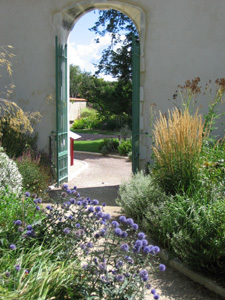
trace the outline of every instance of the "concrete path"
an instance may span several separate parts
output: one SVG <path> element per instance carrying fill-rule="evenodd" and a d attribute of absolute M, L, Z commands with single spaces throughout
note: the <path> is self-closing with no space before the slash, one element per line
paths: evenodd
<path fill-rule="evenodd" d="M 75 163 L 72 171 L 74 174 L 74 178 L 68 183 L 69 187 L 77 186 L 78 190 L 83 197 L 89 197 L 92 199 L 98 199 L 101 203 L 105 202 L 107 205 L 106 210 L 116 219 L 120 214 L 121 209 L 116 205 L 115 200 L 116 199 L 119 185 L 125 180 L 128 180 L 131 176 L 131 163 L 124 159 L 99 156 L 85 153 L 75 153 Z M 222 300 L 224 298 L 193 281 L 171 267 L 167 266 L 166 272 L 161 272 L 151 275 L 151 281 L 152 285 L 160 295 L 160 300 Z M 145 296 L 147 300 L 153 299 L 152 295 Z"/>

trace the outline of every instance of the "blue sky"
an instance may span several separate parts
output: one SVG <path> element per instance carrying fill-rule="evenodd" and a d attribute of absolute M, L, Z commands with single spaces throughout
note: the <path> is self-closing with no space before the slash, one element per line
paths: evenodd
<path fill-rule="evenodd" d="M 97 37 L 94 32 L 92 32 L 87 28 L 91 28 L 98 19 L 98 10 L 87 13 L 82 17 L 79 20 L 75 25 L 69 36 L 68 43 L 68 63 L 71 64 L 78 65 L 81 69 L 83 71 L 94 73 L 96 69 L 93 65 L 93 63 L 98 63 L 101 57 L 102 50 L 107 47 L 110 43 L 110 38 L 109 34 L 104 37 L 100 37 L 100 43 L 95 43 L 94 39 Z M 111 76 L 102 75 L 101 77 L 107 80 L 112 80 Z"/>

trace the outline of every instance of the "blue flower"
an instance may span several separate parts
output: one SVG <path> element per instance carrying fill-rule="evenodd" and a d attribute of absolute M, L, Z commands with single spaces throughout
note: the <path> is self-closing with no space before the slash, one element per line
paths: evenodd
<path fill-rule="evenodd" d="M 142 242 L 142 246 L 145 247 L 148 245 L 148 241 L 145 239 L 143 239 Z"/>
<path fill-rule="evenodd" d="M 35 199 L 32 201 L 36 204 L 39 202 L 37 201 L 39 200 Z"/>
<path fill-rule="evenodd" d="M 134 222 L 132 218 L 128 218 L 126 221 L 126 224 L 130 226 L 131 226 L 135 223 Z"/>
<path fill-rule="evenodd" d="M 117 274 L 115 279 L 117 280 L 115 281 L 122 282 L 124 281 L 124 276 L 122 274 L 118 274 L 118 276 Z"/>
<path fill-rule="evenodd" d="M 75 190 L 78 188 L 75 186 L 72 188 Z"/>
<path fill-rule="evenodd" d="M 6 271 L 5 274 L 6 277 L 10 277 L 11 273 L 10 275 L 10 272 Z"/>
<path fill-rule="evenodd" d="M 156 254 L 160 252 L 160 249 L 157 245 L 156 247 L 155 245 L 154 250 Z"/>
<path fill-rule="evenodd" d="M 42 199 L 40 198 L 38 198 L 37 201 L 38 203 L 42 203 Z"/>
<path fill-rule="evenodd" d="M 139 227 L 138 224 L 134 223 L 132 226 L 134 230 L 138 230 Z"/>
<path fill-rule="evenodd" d="M 94 211 L 94 207 L 92 206 L 91 206 L 88 208 L 88 212 L 91 213 L 95 212 Z"/>
<path fill-rule="evenodd" d="M 139 275 L 143 281 L 147 281 L 148 279 L 148 274 L 147 270 L 144 269 L 140 271 L 139 274 Z"/>
<path fill-rule="evenodd" d="M 102 206 L 105 207 L 106 205 L 106 203 L 102 203 Z"/>
<path fill-rule="evenodd" d="M 162 272 L 166 270 L 166 266 L 164 264 L 160 264 L 159 266 L 159 270 L 162 271 Z"/>
<path fill-rule="evenodd" d="M 71 204 L 75 204 L 76 202 L 74 198 L 71 198 L 70 200 Z"/>
<path fill-rule="evenodd" d="M 29 236 L 34 236 L 34 234 L 33 230 L 27 230 L 26 235 Z"/>
<path fill-rule="evenodd" d="M 119 221 L 125 223 L 126 221 L 126 217 L 124 216 L 120 216 L 119 219 Z"/>
<path fill-rule="evenodd" d="M 30 225 L 28 225 L 27 228 L 27 230 L 33 230 L 33 227 Z"/>
<path fill-rule="evenodd" d="M 40 207 L 37 205 L 35 209 L 38 210 L 40 210 Z"/>
<path fill-rule="evenodd" d="M 22 225 L 22 221 L 20 220 L 16 220 L 14 223 L 15 225 L 20 226 Z"/>
<path fill-rule="evenodd" d="M 157 294 L 154 294 L 154 299 L 159 299 L 161 297 Z"/>
<path fill-rule="evenodd" d="M 111 223 L 114 228 L 119 227 L 119 223 L 116 221 L 112 221 Z"/>
<path fill-rule="evenodd" d="M 74 217 L 71 215 L 67 218 L 72 219 Z"/>
<path fill-rule="evenodd" d="M 93 248 L 93 243 L 89 242 L 88 242 L 86 246 L 89 248 Z"/>
<path fill-rule="evenodd" d="M 64 190 L 68 190 L 68 185 L 67 184 L 63 184 L 62 189 Z"/>
<path fill-rule="evenodd" d="M 151 289 L 151 285 L 152 284 L 148 283 L 145 285 L 146 289 Z"/>
<path fill-rule="evenodd" d="M 75 226 L 78 228 L 80 228 L 80 224 L 78 223 L 77 222 Z"/>
<path fill-rule="evenodd" d="M 117 236 L 121 236 L 122 232 L 122 231 L 118 226 L 114 231 L 114 232 Z"/>
<path fill-rule="evenodd" d="M 102 211 L 101 210 L 101 207 L 97 206 L 96 208 L 95 206 L 95 211 L 98 212 Z"/>
<path fill-rule="evenodd" d="M 72 194 L 74 192 L 70 189 L 68 189 L 66 190 L 68 194 Z"/>
<path fill-rule="evenodd" d="M 98 205 L 99 203 L 100 202 L 96 199 L 95 198 L 92 202 L 93 205 Z"/>
<path fill-rule="evenodd" d="M 28 197 L 30 197 L 30 192 L 25 192 L 25 196 Z"/>
<path fill-rule="evenodd" d="M 15 264 L 15 268 L 17 271 L 21 270 L 21 267 L 18 263 L 16 266 Z"/>
<path fill-rule="evenodd" d="M 143 249 L 143 252 L 146 254 L 151 253 L 151 248 L 149 246 L 145 246 Z"/>
<path fill-rule="evenodd" d="M 51 210 L 52 210 L 52 209 L 51 205 L 47 205 L 46 208 L 46 209 Z"/>
<path fill-rule="evenodd" d="M 128 237 L 128 233 L 125 231 L 123 231 L 121 235 L 122 238 L 127 238 Z"/>
<path fill-rule="evenodd" d="M 80 206 L 82 204 L 81 201 L 77 201 L 77 205 Z"/>
<path fill-rule="evenodd" d="M 103 271 L 106 271 L 107 267 L 105 263 L 100 263 L 99 265 L 99 269 Z"/>
<path fill-rule="evenodd" d="M 138 238 L 141 240 L 145 239 L 145 233 L 141 232 L 139 233 L 138 234 Z"/>
<path fill-rule="evenodd" d="M 152 294 L 156 294 L 156 290 L 154 289 L 152 289 L 151 292 Z"/>
<path fill-rule="evenodd" d="M 121 250 L 127 252 L 129 249 L 129 245 L 125 243 L 126 244 L 122 244 L 121 246 Z"/>
<path fill-rule="evenodd" d="M 104 214 L 103 218 L 107 220 L 110 220 L 111 219 L 111 215 L 109 214 Z"/>
<path fill-rule="evenodd" d="M 70 233 L 70 229 L 68 228 L 66 228 L 62 231 L 66 234 L 69 234 Z"/>
<path fill-rule="evenodd" d="M 8 247 L 12 250 L 16 250 L 16 245 L 14 244 L 12 244 Z"/>

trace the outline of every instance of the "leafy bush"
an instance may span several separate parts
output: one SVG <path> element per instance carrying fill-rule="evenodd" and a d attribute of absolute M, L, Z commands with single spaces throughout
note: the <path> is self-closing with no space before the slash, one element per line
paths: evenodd
<path fill-rule="evenodd" d="M 196 113 L 193 117 L 186 108 L 183 112 L 175 108 L 171 113 L 170 111 L 168 117 L 160 113 L 160 117 L 156 122 L 153 134 L 155 143 L 153 149 L 156 158 L 154 170 L 154 173 L 159 183 L 167 193 L 175 194 L 175 193 L 183 190 L 187 191 L 191 184 L 196 183 L 198 172 L 198 161 L 202 146 L 203 124 L 201 116 Z"/>
<path fill-rule="evenodd" d="M 8 157 L 6 153 L 3 152 L 3 148 L 0 148 L 0 174 L 1 172 L 0 181 L 0 191 L 5 189 L 6 185 L 8 189 L 8 190 L 16 194 L 20 194 L 22 190 L 22 177 L 18 168 L 15 162 Z"/>
<path fill-rule="evenodd" d="M 85 108 L 87 109 L 82 110 L 81 115 L 80 119 L 74 120 L 73 126 L 72 124 L 72 129 L 91 129 L 96 128 L 96 127 L 98 123 L 98 118 L 97 111 L 93 109 Z"/>
<path fill-rule="evenodd" d="M 119 143 L 118 139 L 112 139 L 106 138 L 106 140 L 105 138 L 101 144 L 100 144 L 99 148 L 100 152 L 104 155 L 116 153 L 118 153 L 118 149 Z"/>
<path fill-rule="evenodd" d="M 144 232 L 138 232 L 138 225 L 130 218 L 120 216 L 118 221 L 110 221 L 111 216 L 104 211 L 105 205 L 99 206 L 98 200 L 80 197 L 76 189 L 68 190 L 68 185 L 62 186 L 65 191 L 61 195 L 63 204 L 49 205 L 42 211 L 38 203 L 38 199 L 34 199 L 33 210 L 40 213 L 39 221 L 24 220 L 27 226 L 18 231 L 18 227 L 24 222 L 16 218 L 8 234 L 14 236 L 20 234 L 13 244 L 5 244 L 1 246 L 0 266 L 1 300 L 12 299 L 30 300 L 40 298 L 44 300 L 54 296 L 58 299 L 115 299 L 120 300 L 131 299 L 143 299 L 145 290 L 151 288 L 149 281 L 149 271 L 156 271 L 149 262 L 157 260 L 156 254 L 161 250 L 157 246 L 149 245 Z M 159 295 L 152 289 L 152 295 L 155 299 L 159 299 Z M 164 272 L 165 266 L 160 264 L 158 269 Z M 67 195 L 72 198 L 67 200 Z"/>
<path fill-rule="evenodd" d="M 119 197 L 116 199 L 116 203 L 121 206 L 126 214 L 134 218 L 139 222 L 142 222 L 143 219 L 145 219 L 145 214 L 149 211 L 149 206 L 157 204 L 162 202 L 166 199 L 166 195 L 153 179 L 151 175 L 144 175 L 143 171 L 138 172 L 127 182 L 122 183 L 119 188 Z"/>
<path fill-rule="evenodd" d="M 122 140 L 119 146 L 118 145 L 118 150 L 119 154 L 123 156 L 127 156 L 130 151 L 132 151 L 132 144 L 131 139 L 125 139 L 127 140 Z"/>
<path fill-rule="evenodd" d="M 23 179 L 23 185 L 24 189 L 28 190 L 32 193 L 35 193 L 41 195 L 46 191 L 52 179 L 51 174 L 50 166 L 42 164 L 41 163 L 41 156 L 39 153 L 38 155 L 31 152 L 32 151 L 28 151 L 22 154 L 22 156 L 17 158 L 16 162 L 19 170 L 22 175 Z"/>

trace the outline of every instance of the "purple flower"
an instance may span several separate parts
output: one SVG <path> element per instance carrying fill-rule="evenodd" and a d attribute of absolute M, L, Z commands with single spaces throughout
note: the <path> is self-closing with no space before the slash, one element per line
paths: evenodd
<path fill-rule="evenodd" d="M 154 299 L 159 299 L 161 297 L 157 294 L 154 294 Z"/>
<path fill-rule="evenodd" d="M 75 204 L 76 202 L 74 198 L 71 198 L 70 200 L 71 204 Z"/>
<path fill-rule="evenodd" d="M 139 275 L 143 281 L 147 281 L 148 279 L 148 274 L 147 270 L 144 269 L 140 271 L 139 274 Z"/>
<path fill-rule="evenodd" d="M 151 285 L 152 284 L 148 283 L 145 285 L 146 289 L 151 289 Z"/>
<path fill-rule="evenodd" d="M 92 206 L 91 206 L 88 208 L 88 212 L 91 213 L 95 212 L 94 211 L 94 207 Z"/>
<path fill-rule="evenodd" d="M 143 252 L 146 254 L 151 253 L 151 248 L 149 246 L 145 246 L 143 249 Z"/>
<path fill-rule="evenodd" d="M 126 238 L 128 235 L 129 234 L 125 231 L 123 231 L 121 235 L 122 238 Z"/>
<path fill-rule="evenodd" d="M 75 186 L 72 188 L 75 190 L 78 188 Z"/>
<path fill-rule="evenodd" d="M 88 242 L 86 246 L 89 248 L 93 248 L 93 243 L 89 242 Z"/>
<path fill-rule="evenodd" d="M 118 226 L 114 231 L 114 232 L 117 236 L 121 236 L 122 232 L 122 231 Z"/>
<path fill-rule="evenodd" d="M 74 192 L 70 189 L 68 189 L 66 190 L 68 194 L 72 194 Z"/>
<path fill-rule="evenodd" d="M 107 269 L 107 267 L 105 263 L 100 263 L 99 265 L 99 269 L 102 271 L 106 271 Z"/>
<path fill-rule="evenodd" d="M 67 184 L 63 184 L 62 188 L 63 190 L 67 190 L 68 189 L 68 185 Z"/>
<path fill-rule="evenodd" d="M 125 243 L 126 244 L 122 244 L 121 246 L 121 250 L 127 252 L 129 249 L 129 245 Z"/>
<path fill-rule="evenodd" d="M 141 240 L 145 239 L 145 233 L 141 232 L 139 233 L 138 234 L 138 238 Z"/>
<path fill-rule="evenodd" d="M 99 206 L 95 207 L 95 211 L 98 212 L 102 211 L 101 210 L 101 208 L 102 207 Z"/>
<path fill-rule="evenodd" d="M 62 198 L 66 198 L 67 197 L 67 193 L 66 192 L 62 192 L 61 195 Z"/>
<path fill-rule="evenodd" d="M 114 228 L 119 227 L 119 223 L 116 221 L 112 221 L 111 223 Z"/>
<path fill-rule="evenodd" d="M 10 277 L 11 273 L 10 275 L 10 272 L 6 271 L 5 274 L 6 277 Z"/>
<path fill-rule="evenodd" d="M 26 235 L 29 236 L 34 236 L 34 234 L 33 230 L 27 230 Z"/>
<path fill-rule="evenodd" d="M 143 239 L 142 242 L 142 247 L 146 247 L 148 245 L 148 241 L 145 239 Z"/>
<path fill-rule="evenodd" d="M 120 216 L 119 219 L 119 221 L 125 223 L 126 221 L 126 217 L 124 216 Z"/>
<path fill-rule="evenodd" d="M 82 250 L 85 250 L 86 249 L 86 245 L 85 244 L 81 244 L 81 246 L 80 246 Z"/>
<path fill-rule="evenodd" d="M 66 234 L 69 234 L 70 233 L 70 229 L 68 228 L 66 228 L 62 231 Z"/>
<path fill-rule="evenodd" d="M 156 247 L 155 245 L 154 250 L 156 254 L 160 252 L 160 249 L 157 245 Z"/>
<path fill-rule="evenodd" d="M 100 202 L 96 199 L 95 198 L 92 202 L 93 205 L 98 205 L 99 203 Z"/>
<path fill-rule="evenodd" d="M 102 206 L 105 207 L 106 205 L 106 203 L 102 203 Z"/>
<path fill-rule="evenodd" d="M 78 223 L 76 223 L 75 227 L 80 228 L 80 224 Z"/>
<path fill-rule="evenodd" d="M 160 264 L 159 266 L 159 270 L 162 271 L 162 272 L 166 270 L 166 266 L 164 264 Z"/>
<path fill-rule="evenodd" d="M 8 247 L 12 250 L 16 250 L 16 245 L 14 244 L 12 244 Z"/>
<path fill-rule="evenodd" d="M 111 215 L 109 214 L 104 214 L 103 218 L 107 220 L 110 220 L 111 219 Z"/>
<path fill-rule="evenodd" d="M 126 221 L 126 224 L 130 226 L 131 226 L 135 223 L 134 222 L 132 218 L 128 218 Z"/>
<path fill-rule="evenodd" d="M 37 194 L 35 193 L 34 193 L 30 196 L 33 198 L 37 198 Z"/>
<path fill-rule="evenodd" d="M 32 201 L 36 204 L 39 202 L 37 201 L 39 200 L 35 199 Z"/>
<path fill-rule="evenodd" d="M 122 274 L 118 274 L 118 276 L 117 274 L 115 279 L 117 280 L 115 281 L 122 282 L 124 281 L 124 276 Z"/>
<path fill-rule="evenodd" d="M 104 235 L 105 237 L 106 232 L 107 231 L 103 228 L 104 229 L 101 229 L 99 233 L 101 234 L 99 235 L 103 237 Z"/>
<path fill-rule="evenodd" d="M 15 268 L 17 271 L 21 270 L 21 267 L 18 263 L 16 266 L 15 264 Z"/>
<path fill-rule="evenodd" d="M 40 198 L 37 199 L 38 203 L 42 203 L 42 199 Z"/>
<path fill-rule="evenodd" d="M 152 294 L 156 294 L 156 290 L 154 289 L 152 289 L 151 292 Z"/>
<path fill-rule="evenodd" d="M 46 209 L 51 210 L 52 210 L 52 209 L 51 205 L 47 205 L 46 208 Z"/>
<path fill-rule="evenodd" d="M 22 221 L 20 220 L 16 220 L 14 223 L 15 225 L 20 226 L 22 225 Z"/>
<path fill-rule="evenodd" d="M 77 205 L 80 206 L 82 204 L 81 201 L 77 201 Z"/>
<path fill-rule="evenodd" d="M 35 209 L 39 211 L 40 209 L 41 208 L 37 205 Z"/>
<path fill-rule="evenodd" d="M 73 217 L 71 214 L 68 218 L 68 219 L 72 219 Z"/>
<path fill-rule="evenodd" d="M 27 228 L 27 230 L 33 230 L 33 227 L 30 225 L 28 225 Z"/>
<path fill-rule="evenodd" d="M 134 230 L 138 230 L 139 226 L 138 228 L 138 224 L 134 223 L 132 226 Z"/>
<path fill-rule="evenodd" d="M 25 192 L 25 196 L 28 197 L 30 197 L 30 192 Z"/>

